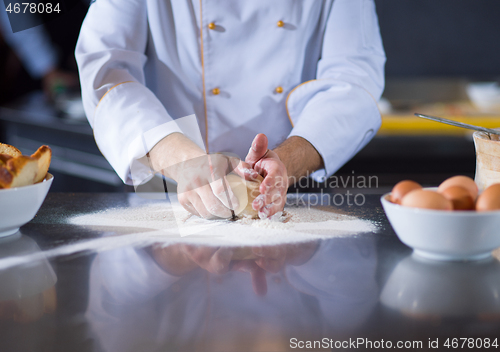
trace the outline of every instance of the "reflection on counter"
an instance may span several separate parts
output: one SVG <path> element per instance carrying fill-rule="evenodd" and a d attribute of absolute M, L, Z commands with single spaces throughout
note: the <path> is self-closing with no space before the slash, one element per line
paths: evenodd
<path fill-rule="evenodd" d="M 54 333 L 54 325 L 59 307 L 59 298 L 56 292 L 56 284 L 57 278 L 54 270 L 45 257 L 36 242 L 30 237 L 18 233 L 12 236 L 0 239 L 0 260 L 6 260 L 20 256 L 32 255 L 38 257 L 26 265 L 9 267 L 0 270 L 0 351 L 7 352 L 11 351 L 36 352 L 43 350 L 51 350 L 57 340 Z"/>
<path fill-rule="evenodd" d="M 154 246 L 148 249 L 127 248 L 99 253 L 91 268 L 89 308 L 86 315 L 101 346 L 107 351 L 123 351 L 134 345 L 137 350 L 231 351 L 280 351 L 289 350 L 291 338 L 320 339 L 327 336 L 332 338 L 356 331 L 366 320 L 376 305 L 378 291 L 374 268 L 377 260 L 373 238 L 338 238 L 327 241 L 298 244 L 236 249 L 241 253 L 250 251 L 259 258 L 254 260 L 232 260 L 235 249 L 176 245 L 168 247 Z"/>
<path fill-rule="evenodd" d="M 24 323 L 32 323 L 41 319 L 44 314 L 54 314 L 56 307 L 56 295 L 55 286 L 57 279 L 52 267 L 46 259 L 42 258 L 32 262 L 28 265 L 11 267 L 5 270 L 0 271 L 0 321 L 7 322 Z M 41 253 L 40 249 L 34 240 L 19 233 L 16 235 L 0 239 L 0 258 L 12 257 L 14 256 Z"/>
<path fill-rule="evenodd" d="M 152 232 L 134 233 L 138 229 L 124 225 L 124 220 L 132 220 L 130 210 L 161 203 L 126 194 L 82 194 L 50 193 L 36 218 L 22 229 L 23 235 L 34 239 L 43 250 L 15 251 L 13 247 L 2 247 L 9 253 L 0 257 L 0 273 L 13 273 L 24 284 L 30 277 L 30 264 L 45 262 L 49 257 L 57 277 L 57 302 L 55 314 L 32 315 L 38 320 L 27 323 L 0 320 L 0 351 L 189 351 L 292 351 L 294 337 L 299 341 L 313 341 L 324 338 L 339 342 L 360 337 L 373 341 L 421 341 L 425 344 L 430 338 L 444 341 L 446 337 L 466 336 L 472 338 L 497 336 L 500 326 L 498 299 L 498 262 L 456 263 L 422 263 L 406 257 L 411 250 L 400 242 L 388 222 L 379 203 L 380 196 L 367 194 L 364 207 L 330 206 L 331 210 L 373 220 L 378 223 L 379 233 L 360 232 L 345 236 L 324 236 L 303 242 L 258 243 L 246 244 L 237 239 L 241 225 L 234 224 L 233 243 L 206 245 L 206 237 L 197 243 L 188 243 L 191 235 L 169 243 L 161 237 L 147 237 Z M 120 227 L 101 224 L 74 225 L 69 219 L 97 213 L 116 214 L 121 209 Z M 53 286 L 54 279 L 38 286 L 37 295 Z M 286 227 L 281 233 L 291 235 Z M 335 234 L 331 226 L 327 233 Z"/>
<path fill-rule="evenodd" d="M 399 262 L 390 276 L 381 293 L 380 300 L 386 306 L 414 318 L 437 321 L 447 318 L 473 318 L 481 320 L 500 320 L 500 262 L 496 259 L 474 262 L 441 262 L 424 259 L 414 255 L 410 255 Z"/>

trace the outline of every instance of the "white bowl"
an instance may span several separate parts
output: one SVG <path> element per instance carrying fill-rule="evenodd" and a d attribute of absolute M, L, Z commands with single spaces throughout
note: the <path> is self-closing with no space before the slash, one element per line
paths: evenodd
<path fill-rule="evenodd" d="M 16 233 L 21 226 L 33 219 L 43 202 L 49 190 L 53 180 L 53 175 L 48 173 L 46 177 L 42 182 L 35 184 L 26 186 L 7 189 L 0 189 L 0 237 L 8 236 Z"/>
<path fill-rule="evenodd" d="M 474 83 L 470 83 L 466 86 L 466 90 L 469 98 L 476 107 L 481 111 L 487 113 L 494 113 L 500 111 L 500 87 L 497 82 L 478 82 Z"/>
<path fill-rule="evenodd" d="M 390 193 L 382 195 L 381 202 L 390 223 L 401 241 L 413 249 L 415 254 L 432 259 L 443 260 L 475 260 L 487 258 L 491 255 L 491 251 L 500 246 L 500 211 L 479 212 L 473 211 L 451 211 L 420 209 L 398 205 L 389 201 Z"/>

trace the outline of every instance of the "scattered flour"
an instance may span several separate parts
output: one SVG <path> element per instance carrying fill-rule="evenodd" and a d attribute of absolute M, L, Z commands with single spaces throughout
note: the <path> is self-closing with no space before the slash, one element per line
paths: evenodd
<path fill-rule="evenodd" d="M 377 231 L 377 227 L 374 222 L 339 213 L 337 209 L 328 207 L 287 206 L 284 211 L 266 220 L 257 220 L 245 218 L 236 221 L 224 220 L 205 220 L 191 215 L 180 206 L 166 202 L 156 202 L 119 208 L 113 208 L 98 212 L 75 216 L 66 220 L 71 224 L 81 226 L 89 230 L 109 234 L 100 238 L 80 241 L 40 252 L 0 259 L 0 269 L 28 263 L 37 260 L 88 251 L 98 252 L 130 246 L 141 247 L 159 243 L 165 245 L 180 243 L 214 246 L 261 246 L 305 242 L 336 237 L 342 237 Z"/>
<path fill-rule="evenodd" d="M 304 207 L 292 206 L 268 219 L 264 220 L 245 218 L 234 221 L 226 220 L 207 220 L 191 215 L 180 206 L 167 203 L 153 203 L 137 207 L 108 209 L 103 211 L 74 217 L 69 220 L 71 224 L 84 226 L 90 228 L 104 226 L 119 233 L 122 229 L 127 228 L 127 233 L 134 229 L 144 237 L 153 238 L 157 241 L 164 241 L 168 244 L 182 242 L 216 246 L 227 245 L 270 245 L 295 242 L 301 242 L 332 237 L 345 236 L 378 231 L 375 223 L 348 215 L 336 213 L 333 208 L 321 207 Z"/>

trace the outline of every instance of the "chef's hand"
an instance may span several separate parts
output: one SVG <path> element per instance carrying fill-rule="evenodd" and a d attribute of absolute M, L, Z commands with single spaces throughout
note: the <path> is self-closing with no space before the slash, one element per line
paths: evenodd
<path fill-rule="evenodd" d="M 193 214 L 207 219 L 214 218 L 230 218 L 232 214 L 231 210 L 236 209 L 239 205 L 238 199 L 231 190 L 225 177 L 231 170 L 243 168 L 239 159 L 219 154 L 212 154 L 208 155 L 189 139 L 180 133 L 173 133 L 165 138 L 152 148 L 149 154 L 153 167 L 157 171 L 161 171 L 164 175 L 173 179 L 178 183 L 177 192 L 179 202 L 185 209 Z"/>
<path fill-rule="evenodd" d="M 196 215 L 206 219 L 215 218 L 230 218 L 232 214 L 231 210 L 236 209 L 239 205 L 239 201 L 229 186 L 225 177 L 233 168 L 230 164 L 230 160 L 223 155 L 211 154 L 189 160 L 175 166 L 176 181 L 178 182 L 177 191 L 179 201 L 185 209 Z"/>
<path fill-rule="evenodd" d="M 268 149 L 268 141 L 266 135 L 262 134 L 258 134 L 254 139 L 245 161 L 248 164 L 254 168 L 258 173 L 262 175 L 264 179 L 261 184 L 259 190 L 261 194 L 253 201 L 252 206 L 254 210 L 258 210 L 260 219 L 264 219 L 273 215 L 278 212 L 283 210 L 286 202 L 286 195 L 288 188 L 288 179 L 287 170 L 280 158 L 274 151 Z"/>

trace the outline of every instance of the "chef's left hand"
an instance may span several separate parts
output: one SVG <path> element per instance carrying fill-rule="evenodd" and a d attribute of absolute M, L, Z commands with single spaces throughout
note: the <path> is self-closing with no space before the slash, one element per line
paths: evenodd
<path fill-rule="evenodd" d="M 260 219 L 264 219 L 273 215 L 278 212 L 283 210 L 286 202 L 286 195 L 288 188 L 288 177 L 286 167 L 275 152 L 268 149 L 268 140 L 265 134 L 258 134 L 253 141 L 250 149 L 246 157 L 245 162 L 252 166 L 264 179 L 259 189 L 261 194 L 253 201 L 252 205 L 253 209 L 258 210 Z"/>

